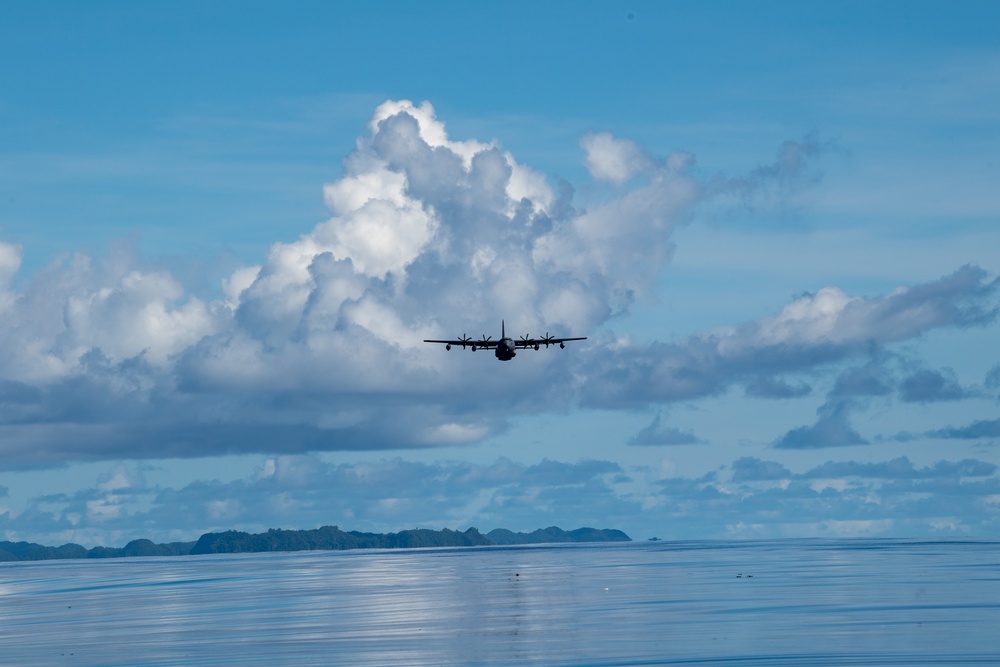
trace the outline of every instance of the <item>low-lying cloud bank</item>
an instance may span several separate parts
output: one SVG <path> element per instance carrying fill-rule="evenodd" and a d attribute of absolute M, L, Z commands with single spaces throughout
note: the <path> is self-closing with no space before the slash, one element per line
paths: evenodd
<path fill-rule="evenodd" d="M 196 540 L 202 533 L 234 529 L 256 533 L 277 527 L 301 529 L 336 524 L 347 530 L 391 532 L 416 528 L 503 527 L 526 532 L 540 525 L 594 524 L 623 530 L 635 540 L 655 536 L 665 539 L 830 536 L 902 537 L 920 535 L 993 537 L 1000 526 L 998 465 L 978 459 L 944 460 L 918 467 L 907 456 L 875 462 L 831 461 L 795 472 L 780 462 L 748 456 L 695 478 L 603 460 L 583 460 L 573 463 L 545 459 L 531 466 L 502 457 L 485 464 L 451 461 L 417 463 L 397 458 L 345 464 L 329 463 L 314 455 L 267 458 L 252 475 L 229 482 L 197 481 L 176 489 L 149 484 L 140 466 L 116 465 L 90 489 L 38 497 L 21 514 L 0 513 L 0 533 L 13 542 L 23 539 L 55 545 L 73 542 L 89 546 L 123 544 L 145 536 L 164 542 Z"/>

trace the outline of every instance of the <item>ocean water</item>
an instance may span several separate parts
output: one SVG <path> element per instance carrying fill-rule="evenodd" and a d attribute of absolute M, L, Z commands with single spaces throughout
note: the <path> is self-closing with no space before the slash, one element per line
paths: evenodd
<path fill-rule="evenodd" d="M 1000 541 L 787 540 L 751 542 L 678 542 L 224 555 L 0 564 L 0 665 L 270 665 L 555 665 L 604 666 L 671 665 L 1000 665 Z"/>

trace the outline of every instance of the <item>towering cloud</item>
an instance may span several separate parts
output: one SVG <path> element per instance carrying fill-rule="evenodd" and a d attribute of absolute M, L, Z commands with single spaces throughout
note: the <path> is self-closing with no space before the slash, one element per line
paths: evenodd
<path fill-rule="evenodd" d="M 97 260 L 78 253 L 58 260 L 23 284 L 16 281 L 22 250 L 0 242 L 0 451 L 8 467 L 45 466 L 76 460 L 202 456 L 232 452 L 298 453 L 319 450 L 421 447 L 474 442 L 505 427 L 505 415 L 582 403 L 610 407 L 662 403 L 713 394 L 737 382 L 759 397 L 787 397 L 808 393 L 809 385 L 783 377 L 943 326 L 972 326 L 994 319 L 996 282 L 976 267 L 965 267 L 939 280 L 874 297 L 852 296 L 833 286 L 798 298 L 772 316 L 665 344 L 577 347 L 572 355 L 537 355 L 530 364 L 511 364 L 500 377 L 481 357 L 424 349 L 421 339 L 494 333 L 502 317 L 517 334 L 594 334 L 611 316 L 628 311 L 637 296 L 655 290 L 656 277 L 673 250 L 672 235 L 705 201 L 789 181 L 819 149 L 814 142 L 785 144 L 776 162 L 739 179 L 699 179 L 687 153 L 652 157 L 631 141 L 603 133 L 583 138 L 587 166 L 594 178 L 614 184 L 605 200 L 585 208 L 494 142 L 452 139 L 429 103 L 391 101 L 379 106 L 353 151 L 344 159 L 342 176 L 322 190 L 331 216 L 290 243 L 274 243 L 259 265 L 239 268 L 223 280 L 223 297 L 212 301 L 188 293 L 178 279 L 163 269 L 146 267 L 122 247 Z M 698 442 L 698 437 L 654 422 L 636 438 L 635 444 Z M 929 377 L 913 380 L 914 400 L 948 394 L 950 383 L 934 389 Z"/>

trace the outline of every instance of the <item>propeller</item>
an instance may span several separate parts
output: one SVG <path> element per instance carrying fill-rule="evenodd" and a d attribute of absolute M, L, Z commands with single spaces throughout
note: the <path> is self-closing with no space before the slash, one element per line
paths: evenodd
<path fill-rule="evenodd" d="M 458 340 L 461 344 L 464 350 L 466 344 L 470 343 L 474 340 L 473 339 L 465 334 L 462 335 L 464 336 L 459 337 Z"/>
<path fill-rule="evenodd" d="M 490 341 L 492 337 L 491 336 L 487 336 L 484 334 L 481 341 L 478 342 L 485 347 Z"/>
<path fill-rule="evenodd" d="M 530 346 L 530 334 L 520 337 L 519 343 L 521 347 L 526 348 Z"/>
<path fill-rule="evenodd" d="M 554 341 L 555 337 L 549 335 L 547 331 L 545 335 L 541 339 L 541 343 L 545 344 L 546 348 Z"/>

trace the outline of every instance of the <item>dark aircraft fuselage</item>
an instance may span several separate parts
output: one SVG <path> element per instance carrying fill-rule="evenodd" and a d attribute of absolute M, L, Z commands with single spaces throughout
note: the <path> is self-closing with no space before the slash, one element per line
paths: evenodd
<path fill-rule="evenodd" d="M 500 340 L 495 349 L 495 355 L 498 360 L 504 361 L 508 361 L 512 359 L 516 356 L 515 343 L 510 337 L 505 337 Z"/>

